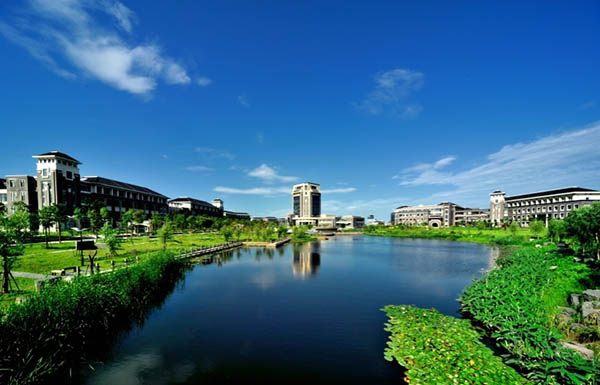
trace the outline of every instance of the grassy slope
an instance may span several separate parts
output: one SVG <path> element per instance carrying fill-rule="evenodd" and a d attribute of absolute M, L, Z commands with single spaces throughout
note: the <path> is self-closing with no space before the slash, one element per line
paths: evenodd
<path fill-rule="evenodd" d="M 75 250 L 75 242 L 69 241 L 61 243 L 51 243 L 47 250 L 44 243 L 26 245 L 25 254 L 19 258 L 13 267 L 14 271 L 48 274 L 51 270 L 80 265 L 80 256 Z M 146 253 L 161 250 L 162 246 L 156 238 L 137 237 L 132 240 L 124 240 L 116 257 L 109 257 L 107 249 L 99 249 L 96 260 L 102 268 L 109 268 L 111 260 L 121 263 L 125 257 L 131 259 L 133 255 L 137 255 L 142 259 L 146 258 Z M 199 234 L 185 234 L 175 235 L 173 240 L 168 242 L 167 250 L 174 250 L 196 248 L 210 246 L 226 242 L 220 234 L 197 233 Z M 91 252 L 85 251 L 86 256 Z"/>

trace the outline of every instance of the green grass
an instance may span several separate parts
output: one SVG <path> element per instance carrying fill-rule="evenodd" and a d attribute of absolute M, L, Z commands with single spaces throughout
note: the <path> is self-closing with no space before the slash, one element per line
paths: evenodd
<path fill-rule="evenodd" d="M 35 279 L 16 277 L 15 280 L 16 280 L 20 290 L 14 290 L 7 294 L 0 295 L 0 313 L 4 312 L 7 308 L 15 302 L 16 298 L 25 295 L 30 294 L 34 289 Z"/>
<path fill-rule="evenodd" d="M 538 242 L 539 240 L 529 241 L 534 236 L 528 228 L 521 228 L 513 235 L 508 229 L 494 228 L 489 228 L 481 229 L 474 227 L 466 227 L 432 228 L 421 227 L 387 226 L 368 226 L 363 230 L 366 235 L 412 238 L 445 239 L 450 240 L 489 244 L 506 245 L 525 245 Z"/>
<path fill-rule="evenodd" d="M 26 246 L 24 255 L 20 256 L 13 267 L 14 271 L 48 274 L 53 270 L 71 266 L 80 266 L 80 255 L 75 250 L 75 241 L 66 241 L 61 243 L 51 243 L 47 250 L 44 243 L 30 244 Z M 162 246 L 156 238 L 136 237 L 131 240 L 127 238 L 123 241 L 116 257 L 108 257 L 108 249 L 99 249 L 96 260 L 100 265 L 102 269 L 110 268 L 111 259 L 116 263 L 122 263 L 124 258 L 133 259 L 136 254 L 141 259 L 145 259 L 148 253 L 162 250 Z M 177 234 L 167 245 L 167 250 L 178 250 L 205 247 L 225 243 L 224 239 L 221 235 L 213 233 L 198 233 L 194 234 Z M 102 244 L 102 238 L 97 241 Z M 85 255 L 91 253 L 86 250 Z"/>

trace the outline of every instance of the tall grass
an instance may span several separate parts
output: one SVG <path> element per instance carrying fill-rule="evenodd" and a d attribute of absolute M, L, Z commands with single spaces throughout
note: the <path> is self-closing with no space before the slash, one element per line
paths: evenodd
<path fill-rule="evenodd" d="M 149 309 L 161 304 L 183 274 L 183 264 L 175 259 L 171 253 L 164 252 L 156 254 L 149 259 L 134 266 L 111 273 L 78 278 L 71 282 L 62 282 L 46 287 L 39 293 L 32 295 L 24 304 L 11 306 L 0 321 L 0 383 L 25 385 L 43 383 L 63 383 L 57 379 L 76 374 L 80 365 L 94 359 L 96 354 L 106 349 L 115 336 L 125 329 L 143 321 Z"/>
<path fill-rule="evenodd" d="M 501 269 L 495 269 L 466 289 L 460 299 L 463 311 L 487 330 L 506 354 L 507 362 L 517 367 L 536 383 L 549 384 L 596 384 L 600 375 L 600 367 L 597 361 L 588 362 L 572 351 L 562 348 L 561 343 L 563 337 L 554 325 L 553 318 L 557 312 L 557 305 L 566 305 L 566 299 L 569 293 L 582 291 L 592 272 L 586 265 L 576 263 L 570 258 L 564 258 L 541 249 L 524 248 L 499 261 Z"/>

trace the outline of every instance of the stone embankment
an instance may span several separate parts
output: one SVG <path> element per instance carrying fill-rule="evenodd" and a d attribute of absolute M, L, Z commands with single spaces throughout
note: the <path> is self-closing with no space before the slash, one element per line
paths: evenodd
<path fill-rule="evenodd" d="M 570 307 L 559 307 L 560 311 L 559 317 L 562 324 L 568 326 L 569 332 L 577 336 L 584 334 L 587 329 L 596 327 L 600 325 L 600 290 L 595 290 L 589 289 L 580 294 L 570 294 L 568 300 Z M 590 360 L 594 359 L 594 352 L 578 342 L 564 342 L 562 346 L 574 350 L 584 358 Z"/>

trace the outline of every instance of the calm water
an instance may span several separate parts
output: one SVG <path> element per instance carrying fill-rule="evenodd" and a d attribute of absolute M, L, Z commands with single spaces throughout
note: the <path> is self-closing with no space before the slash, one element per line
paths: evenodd
<path fill-rule="evenodd" d="M 385 304 L 412 304 L 422 307 L 434 307 L 446 314 L 455 315 L 458 309 L 457 296 L 473 277 L 489 268 L 494 251 L 486 246 L 446 241 L 347 236 L 300 246 L 288 245 L 277 250 L 241 249 L 228 254 L 208 265 L 198 265 L 188 272 L 184 281 L 167 300 L 163 307 L 153 312 L 145 324 L 127 334 L 114 348 L 105 365 L 86 375 L 82 383 L 115 385 L 150 384 L 396 384 L 402 382 L 402 367 L 382 359 L 387 336 L 383 329 L 385 315 L 380 310 Z"/>

